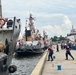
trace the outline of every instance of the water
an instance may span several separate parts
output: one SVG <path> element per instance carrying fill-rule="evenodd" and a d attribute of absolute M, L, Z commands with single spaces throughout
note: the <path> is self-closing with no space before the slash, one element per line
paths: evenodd
<path fill-rule="evenodd" d="M 36 65 L 41 57 L 42 57 L 43 54 L 37 54 L 37 55 L 23 56 L 18 56 L 13 58 L 12 63 L 13 64 L 17 66 L 17 71 L 14 73 L 10 75 L 30 75 Z"/>

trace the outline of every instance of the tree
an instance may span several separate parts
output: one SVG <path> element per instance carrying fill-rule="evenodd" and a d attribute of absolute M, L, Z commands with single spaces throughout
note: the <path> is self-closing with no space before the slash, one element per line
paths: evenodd
<path fill-rule="evenodd" d="M 54 36 L 55 37 L 51 37 L 51 40 L 54 42 L 58 41 L 62 41 L 66 40 L 66 37 L 63 37 L 61 34 L 60 37 Z"/>
<path fill-rule="evenodd" d="M 51 38 L 53 42 L 56 42 L 58 38 L 59 37 L 55 36 Z"/>

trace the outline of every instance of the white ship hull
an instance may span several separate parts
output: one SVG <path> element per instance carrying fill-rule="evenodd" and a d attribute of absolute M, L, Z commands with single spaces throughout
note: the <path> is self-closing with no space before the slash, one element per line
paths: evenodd
<path fill-rule="evenodd" d="M 18 21 L 17 21 L 16 17 L 14 17 L 13 22 L 11 27 L 4 27 L 0 28 L 0 43 L 4 46 L 1 52 L 0 53 L 0 75 L 8 75 L 9 73 L 9 68 L 12 61 L 13 55 L 16 45 L 18 38 L 21 28 L 20 22 Z"/>

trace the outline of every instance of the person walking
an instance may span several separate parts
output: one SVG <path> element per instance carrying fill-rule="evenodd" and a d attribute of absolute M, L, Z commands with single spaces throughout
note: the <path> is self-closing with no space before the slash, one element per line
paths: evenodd
<path fill-rule="evenodd" d="M 48 55 L 48 61 L 50 61 L 50 57 L 51 57 L 51 61 L 53 61 L 53 53 L 54 53 L 52 48 L 51 45 L 50 45 L 48 49 L 49 54 Z"/>
<path fill-rule="evenodd" d="M 74 61 L 74 58 L 71 53 L 70 51 L 71 49 L 71 42 L 70 44 L 68 40 L 67 42 L 66 49 L 66 54 L 65 52 L 66 58 L 65 60 L 68 60 L 68 54 Z"/>
<path fill-rule="evenodd" d="M 57 52 L 59 52 L 59 47 L 57 43 L 56 47 L 57 45 L 56 49 L 57 47 Z"/>

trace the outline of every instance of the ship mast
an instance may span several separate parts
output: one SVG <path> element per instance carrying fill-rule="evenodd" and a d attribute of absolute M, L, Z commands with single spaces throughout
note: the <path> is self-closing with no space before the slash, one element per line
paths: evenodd
<path fill-rule="evenodd" d="M 0 17 L 2 17 L 2 9 L 1 0 L 0 1 Z"/>
<path fill-rule="evenodd" d="M 29 19 L 29 27 L 31 31 L 35 32 L 34 24 L 33 20 L 35 19 L 32 17 L 32 14 L 30 14 Z"/>
<path fill-rule="evenodd" d="M 74 29 L 72 24 L 72 31 Z"/>

